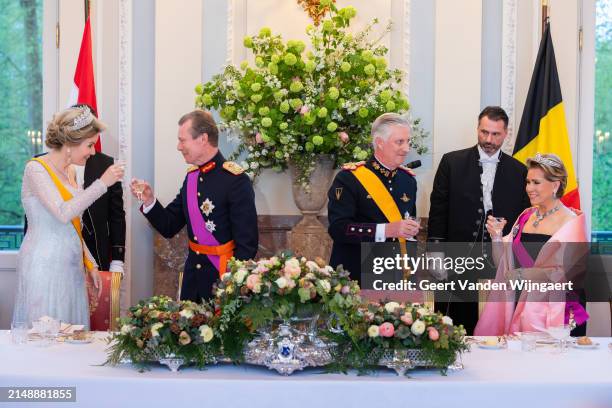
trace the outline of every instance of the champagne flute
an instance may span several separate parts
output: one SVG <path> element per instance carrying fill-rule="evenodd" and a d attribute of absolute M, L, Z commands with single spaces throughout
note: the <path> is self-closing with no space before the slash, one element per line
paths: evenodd
<path fill-rule="evenodd" d="M 142 197 L 142 193 L 143 193 L 145 188 L 145 184 L 144 180 L 136 179 L 134 184 L 133 182 L 133 188 L 136 194 L 138 200 L 141 202 L 143 201 Z"/>
<path fill-rule="evenodd" d="M 503 223 L 505 219 L 504 217 L 496 217 L 494 216 L 495 221 L 493 226 L 495 234 L 495 238 L 497 238 L 501 239 L 501 238 L 503 234 Z"/>

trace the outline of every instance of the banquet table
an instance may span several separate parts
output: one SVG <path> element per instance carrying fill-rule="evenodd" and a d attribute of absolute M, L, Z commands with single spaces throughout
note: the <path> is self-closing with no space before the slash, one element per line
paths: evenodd
<path fill-rule="evenodd" d="M 540 347 L 534 352 L 522 352 L 519 343 L 512 343 L 508 349 L 494 350 L 481 349 L 475 345 L 461 358 L 465 368 L 443 376 L 436 370 L 413 370 L 409 378 L 396 376 L 394 371 L 382 369 L 369 376 L 359 376 L 353 372 L 347 374 L 325 374 L 319 369 L 309 369 L 284 377 L 263 367 L 221 364 L 200 371 L 193 367 L 182 368 L 177 374 L 155 363 L 150 371 L 140 372 L 130 365 L 102 366 L 106 356 L 106 333 L 96 333 L 95 340 L 88 344 L 55 343 L 46 347 L 37 347 L 32 344 L 12 345 L 8 331 L 0 331 L 0 387 L 76 387 L 76 403 L 31 403 L 0 402 L 0 406 L 48 406 L 119 407 L 123 406 L 166 407 L 192 405 L 210 407 L 274 407 L 279 406 L 302 407 L 405 407 L 409 406 L 436 407 L 490 406 L 495 407 L 612 407 L 612 352 L 609 347 L 612 338 L 593 338 L 600 346 L 592 350 L 569 349 L 566 353 L 556 355 L 551 347 Z"/>

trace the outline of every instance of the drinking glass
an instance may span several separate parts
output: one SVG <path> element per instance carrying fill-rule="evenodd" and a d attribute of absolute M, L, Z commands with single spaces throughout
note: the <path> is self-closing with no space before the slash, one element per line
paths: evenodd
<path fill-rule="evenodd" d="M 503 221 L 506 219 L 503 217 L 494 217 L 495 219 L 494 226 L 494 230 L 497 238 L 498 236 L 500 239 L 503 233 Z"/>
<path fill-rule="evenodd" d="M 538 337 L 538 333 L 528 332 L 523 332 L 521 335 L 521 350 L 527 352 L 532 352 L 536 350 L 536 342 Z"/>
<path fill-rule="evenodd" d="M 562 325 L 558 326 L 550 327 L 547 330 L 548 334 L 555 339 L 558 340 L 558 353 L 562 353 L 564 348 L 563 346 L 564 340 L 570 336 L 571 329 L 569 325 Z"/>
<path fill-rule="evenodd" d="M 415 221 L 419 226 L 420 228 L 421 222 L 421 217 L 419 217 L 411 216 L 407 210 L 404 215 L 404 219 L 407 220 L 409 219 Z M 407 240 L 405 241 L 412 241 L 416 242 L 417 240 L 414 236 L 410 238 L 405 239 Z"/>
<path fill-rule="evenodd" d="M 11 323 L 11 332 L 10 330 L 12 344 L 19 345 L 26 344 L 28 339 L 28 323 L 21 321 Z"/>
<path fill-rule="evenodd" d="M 134 190 L 136 193 L 137 199 L 142 202 L 143 201 L 142 197 L 142 193 L 143 193 L 145 188 L 145 184 L 144 180 L 136 179 L 135 178 L 135 182 L 133 185 Z"/>

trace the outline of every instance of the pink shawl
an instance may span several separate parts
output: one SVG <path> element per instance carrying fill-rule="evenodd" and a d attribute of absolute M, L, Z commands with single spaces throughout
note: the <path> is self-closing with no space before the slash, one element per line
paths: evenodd
<path fill-rule="evenodd" d="M 522 291 L 518 304 L 514 308 L 515 292 L 508 284 L 508 290 L 491 292 L 482 314 L 474 331 L 474 335 L 500 335 L 525 331 L 542 331 L 550 327 L 563 325 L 565 316 L 565 299 L 559 299 L 560 292 L 543 293 Z M 587 249 L 587 245 L 567 245 L 568 243 L 587 242 L 585 219 L 584 214 L 578 210 L 572 209 L 577 215 L 561 227 L 542 248 L 535 261 L 533 267 L 546 269 L 549 273 L 549 281 L 558 282 L 564 282 L 573 278 L 574 273 L 582 267 L 577 263 Z M 507 271 L 514 269 L 514 259 L 512 249 L 513 233 L 503 237 L 504 247 L 495 278 L 495 282 L 506 282 L 505 276 Z M 533 211 L 533 207 L 525 210 L 523 214 Z"/>

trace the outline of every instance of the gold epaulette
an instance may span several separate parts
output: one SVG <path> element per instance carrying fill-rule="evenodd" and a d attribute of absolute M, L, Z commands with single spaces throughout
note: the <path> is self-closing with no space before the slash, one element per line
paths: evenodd
<path fill-rule="evenodd" d="M 354 170 L 361 166 L 365 165 L 365 161 L 359 161 L 361 162 L 357 162 L 345 163 L 342 167 L 343 170 Z"/>
<path fill-rule="evenodd" d="M 188 167 L 186 171 L 188 173 L 189 173 L 195 170 L 199 169 L 199 167 L 194 165 L 193 165 L 189 167 Z"/>
<path fill-rule="evenodd" d="M 234 162 L 230 161 L 227 161 L 223 163 L 223 168 L 229 172 L 235 175 L 239 175 L 243 173 L 245 171 L 241 166 Z"/>
<path fill-rule="evenodd" d="M 400 169 L 414 177 L 415 175 L 416 177 L 416 173 L 411 169 L 402 165 L 399 166 Z"/>

